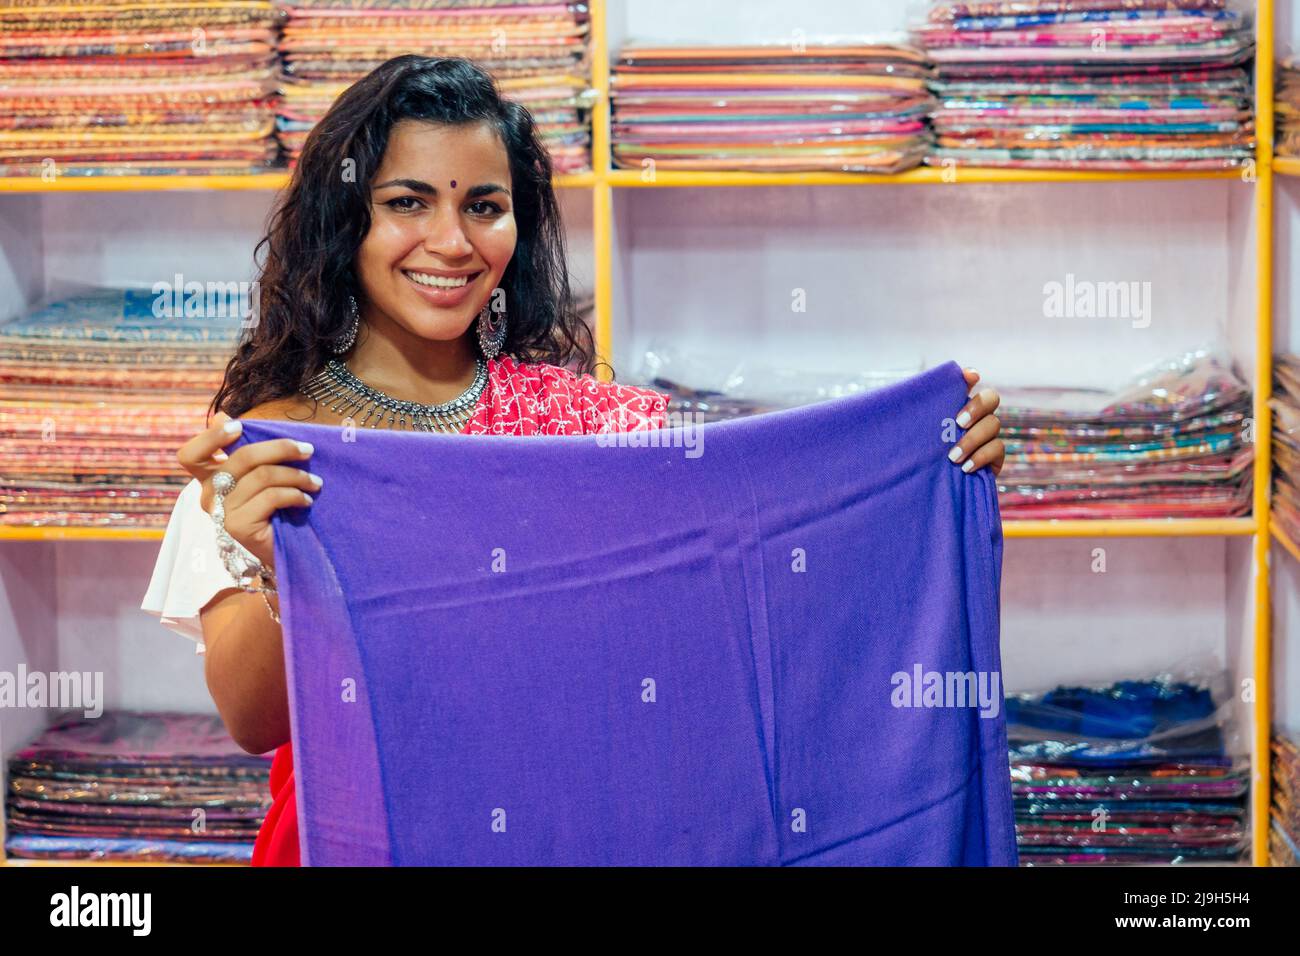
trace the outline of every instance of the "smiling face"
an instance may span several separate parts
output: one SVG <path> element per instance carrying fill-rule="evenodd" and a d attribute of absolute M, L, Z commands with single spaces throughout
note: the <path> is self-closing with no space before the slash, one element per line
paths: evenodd
<path fill-rule="evenodd" d="M 372 224 L 357 254 L 357 272 L 365 300 L 363 314 L 368 322 L 389 323 L 422 340 L 451 341 L 463 335 L 498 286 L 515 250 L 517 234 L 510 193 L 512 183 L 506 149 L 488 123 L 451 125 L 405 120 L 393 125 L 382 161 L 371 186 Z"/>

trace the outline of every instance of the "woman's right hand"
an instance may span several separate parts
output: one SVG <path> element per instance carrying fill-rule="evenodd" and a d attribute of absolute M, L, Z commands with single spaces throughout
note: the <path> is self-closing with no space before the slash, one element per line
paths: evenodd
<path fill-rule="evenodd" d="M 239 438 L 242 423 L 218 412 L 211 427 L 195 436 L 178 450 L 177 457 L 181 465 L 202 484 L 201 506 L 211 514 L 213 500 L 212 475 L 219 471 L 229 472 L 236 480 L 235 488 L 224 498 L 226 531 L 269 569 L 274 569 L 273 531 L 269 518 L 279 508 L 308 506 L 313 502 L 310 493 L 320 489 L 320 479 L 303 469 L 279 463 L 309 459 L 313 450 L 310 444 L 287 439 L 279 439 L 248 443 L 227 456 L 223 449 Z M 229 422 L 233 430 L 225 429 Z"/>

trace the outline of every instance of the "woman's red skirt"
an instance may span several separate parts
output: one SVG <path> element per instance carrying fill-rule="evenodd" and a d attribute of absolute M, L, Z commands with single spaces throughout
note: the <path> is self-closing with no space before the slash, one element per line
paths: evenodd
<path fill-rule="evenodd" d="M 291 743 L 286 743 L 277 749 L 270 770 L 270 788 L 272 804 L 256 837 L 251 862 L 253 866 L 300 866 L 299 841 L 293 759 Z"/>

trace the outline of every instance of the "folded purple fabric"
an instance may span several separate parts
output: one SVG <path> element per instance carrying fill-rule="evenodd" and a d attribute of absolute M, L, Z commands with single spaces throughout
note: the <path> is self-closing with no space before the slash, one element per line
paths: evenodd
<path fill-rule="evenodd" d="M 1016 865 L 998 642 L 1002 539 L 994 478 L 984 469 L 967 476 L 945 456 L 962 432 L 951 421 L 968 394 L 960 368 L 951 362 L 880 391 L 747 419 L 664 429 L 652 447 L 612 446 L 610 436 L 528 438 L 429 434 L 246 420 L 240 443 L 286 436 L 315 444 L 308 467 L 325 479 L 312 508 L 281 510 L 274 519 L 303 864 L 308 865 L 805 865 Z"/>

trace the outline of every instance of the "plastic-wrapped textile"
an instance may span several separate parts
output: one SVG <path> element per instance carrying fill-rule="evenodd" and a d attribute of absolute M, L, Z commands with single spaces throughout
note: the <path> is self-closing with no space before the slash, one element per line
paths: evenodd
<path fill-rule="evenodd" d="M 1295 735 L 1275 730 L 1271 746 L 1272 799 L 1269 842 L 1270 862 L 1273 866 L 1300 866 L 1300 746 L 1297 746 Z"/>
<path fill-rule="evenodd" d="M 1121 391 L 999 385 L 1001 433 L 1008 455 L 999 479 L 1003 518 L 1085 518 L 1232 517 L 1250 513 L 1254 449 L 1245 429 L 1252 414 L 1252 393 L 1234 372 L 1228 360 L 1203 347 L 1141 371 Z"/>
<path fill-rule="evenodd" d="M 1047 0 L 1030 0 L 1012 5 L 933 4 L 926 19 L 914 26 L 913 35 L 936 65 L 935 147 L 925 158 L 930 165 L 1009 167 L 1032 169 L 1068 168 L 1118 171 L 1147 168 L 1178 170 L 1229 169 L 1251 161 L 1255 142 L 1249 62 L 1254 44 L 1250 16 L 1217 0 L 1186 0 L 1175 5 L 1141 0 L 1105 0 L 1083 7 Z"/>
<path fill-rule="evenodd" d="M 899 368 L 865 369 L 851 373 L 831 373 L 739 359 L 733 354 L 707 354 L 655 342 L 638 360 L 633 376 L 640 382 L 670 395 L 672 410 L 701 423 L 745 417 L 863 393 L 902 381 L 920 371 L 920 365 Z"/>
<path fill-rule="evenodd" d="M 1273 470 L 1273 485 L 1270 506 L 1271 517 L 1290 541 L 1300 543 L 1300 357 L 1293 355 L 1274 356 L 1274 388 L 1269 403 L 1272 414 L 1273 440 L 1272 448 Z"/>
<path fill-rule="evenodd" d="M 1168 675 L 1090 687 L 1059 687 L 1045 693 L 1008 695 L 1008 739 L 1021 865 L 1208 862 L 1240 860 L 1249 840 L 1246 809 L 1249 762 L 1233 724 L 1224 675 L 1196 676 L 1192 667 L 1187 680 Z"/>
<path fill-rule="evenodd" d="M 1274 95 L 1275 135 L 1275 151 L 1278 156 L 1291 157 L 1300 156 L 1300 63 L 1294 56 L 1281 59 L 1277 66 Z"/>
<path fill-rule="evenodd" d="M 247 754 L 235 744 L 216 715 L 145 712 L 108 711 L 93 719 L 75 715 L 59 719 L 32 743 L 18 748 L 8 759 L 6 786 L 6 851 L 10 856 L 40 859 L 94 859 L 134 861 L 247 862 L 269 804 L 269 758 Z"/>

